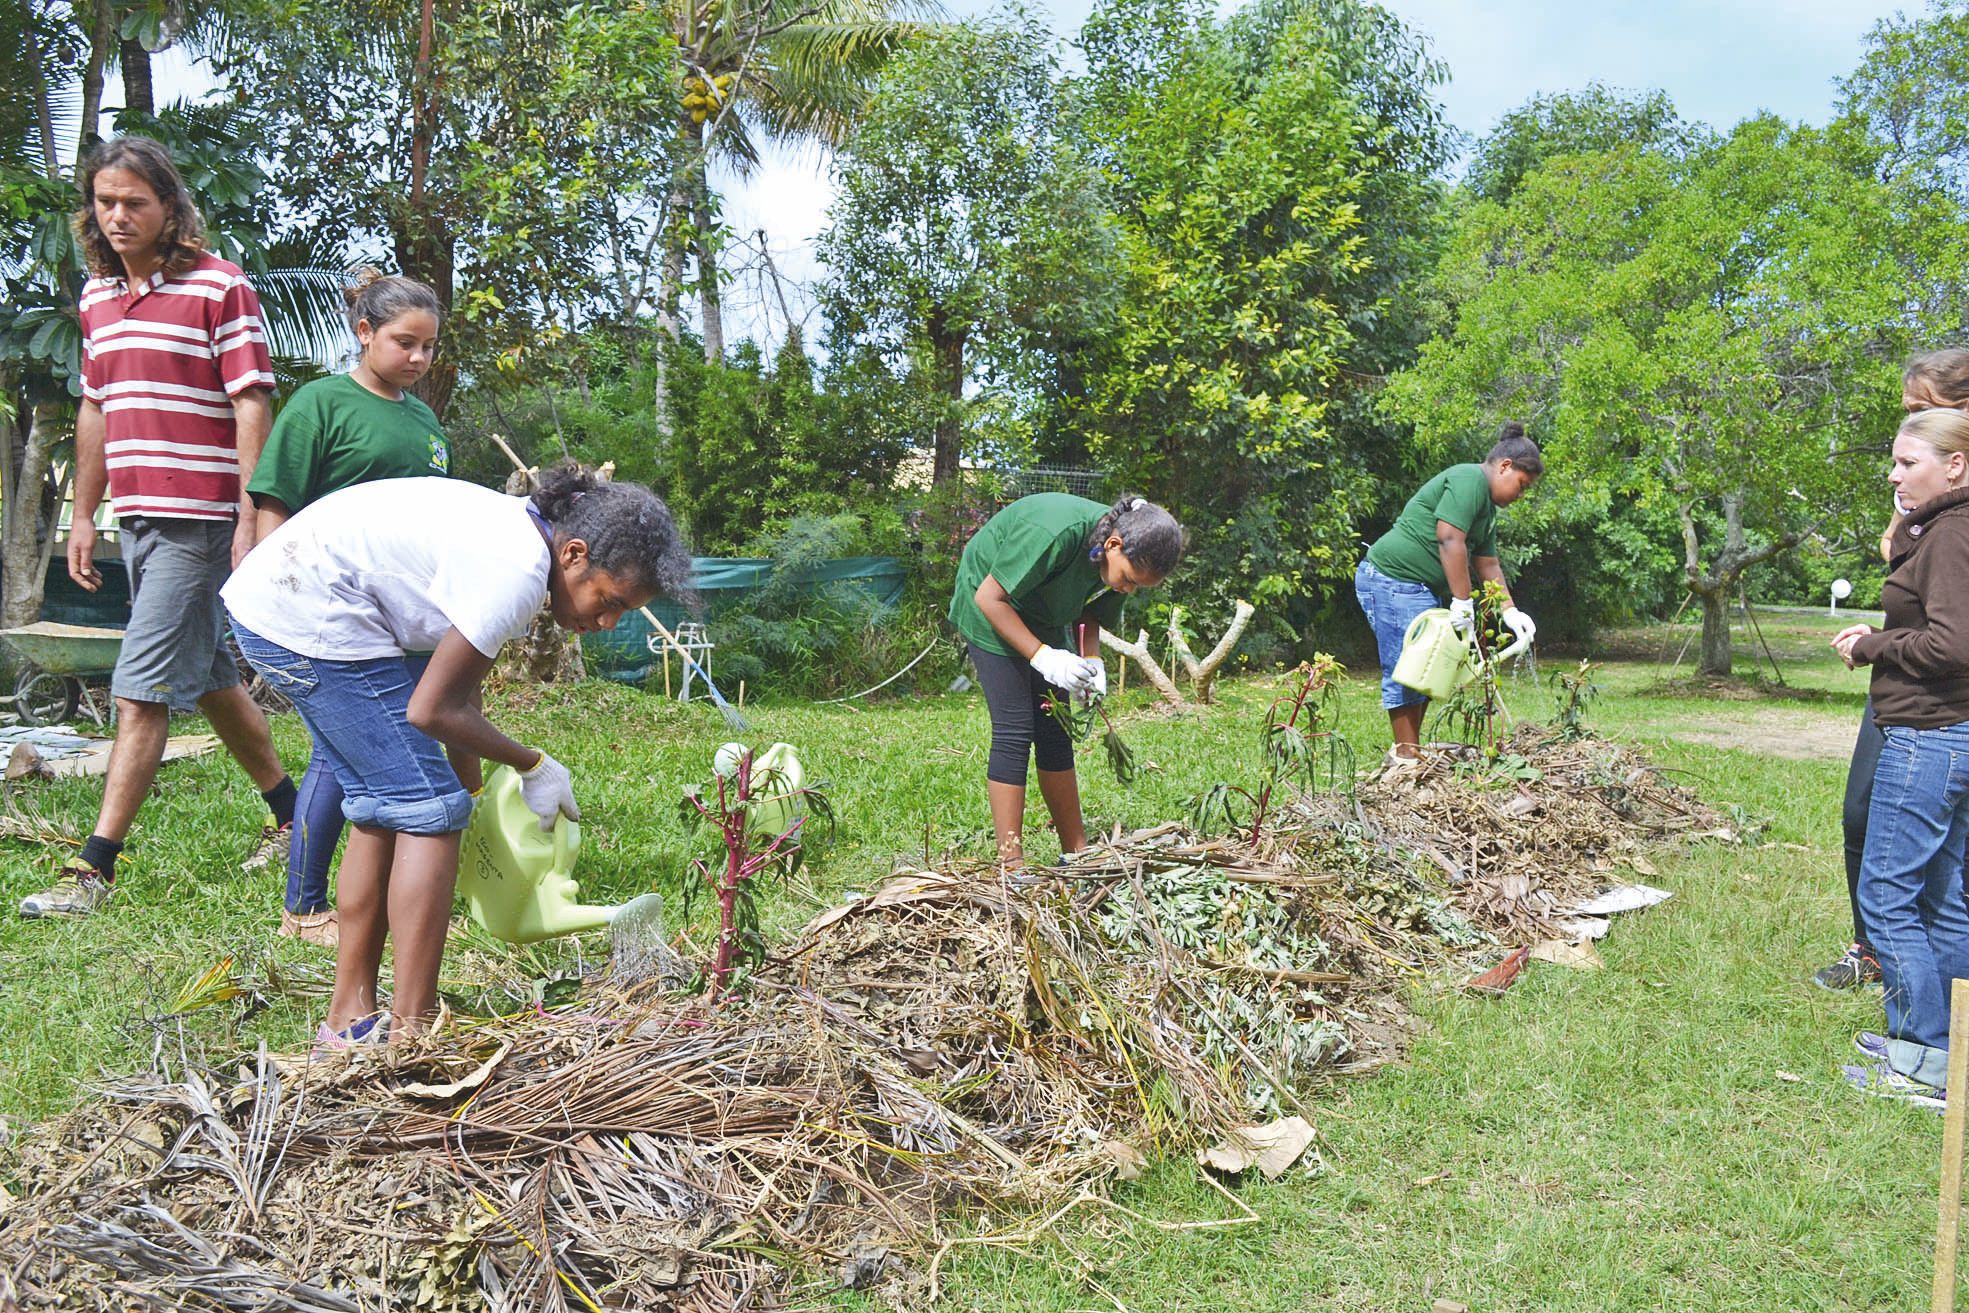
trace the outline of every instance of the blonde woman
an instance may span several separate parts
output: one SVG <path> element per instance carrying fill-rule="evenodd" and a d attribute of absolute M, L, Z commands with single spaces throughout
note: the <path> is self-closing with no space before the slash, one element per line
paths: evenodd
<path fill-rule="evenodd" d="M 1845 1068 L 1847 1078 L 1866 1093 L 1909 1099 L 1940 1109 L 1946 1080 L 1950 980 L 1969 976 L 1969 908 L 1964 904 L 1963 861 L 1969 834 L 1969 414 L 1936 408 L 1908 416 L 1895 438 L 1890 477 L 1902 514 L 1891 538 L 1890 573 L 1881 591 L 1886 627 L 1850 626 L 1832 644 L 1849 666 L 1870 665 L 1872 714 L 1883 740 L 1873 780 L 1858 892 L 1861 912 L 1883 972 L 1886 1034 L 1862 1033 L 1857 1044 L 1870 1063 Z"/>

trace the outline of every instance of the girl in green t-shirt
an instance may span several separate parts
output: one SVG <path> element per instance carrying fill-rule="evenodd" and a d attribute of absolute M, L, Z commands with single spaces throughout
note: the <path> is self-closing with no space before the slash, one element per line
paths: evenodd
<path fill-rule="evenodd" d="M 1070 695 L 1083 703 L 1106 693 L 1105 669 L 1098 657 L 1100 629 L 1118 624 L 1124 597 L 1138 588 L 1158 586 L 1176 566 L 1182 553 L 1183 530 L 1167 511 L 1140 498 L 1126 496 L 1111 507 L 1069 494 L 1049 493 L 1024 497 L 1001 510 L 972 537 L 962 556 L 948 617 L 966 640 L 993 722 L 986 786 L 1000 863 L 1013 867 L 1023 862 L 1022 833 L 1028 763 L 1036 758 L 1040 789 L 1059 835 L 1063 855 L 1086 847 L 1071 740 L 1043 706 L 1049 695 Z"/>
<path fill-rule="evenodd" d="M 449 448 L 434 412 L 408 390 L 427 373 L 435 357 L 442 313 L 436 292 L 422 282 L 365 268 L 346 291 L 347 318 L 362 350 L 351 372 L 300 387 L 281 410 L 247 485 L 256 507 L 257 541 L 264 542 L 289 516 L 331 492 L 373 480 L 449 475 Z M 317 743 L 302 781 L 287 842 L 272 849 L 288 853 L 288 883 L 279 933 L 332 948 L 338 940 L 337 918 L 328 894 L 328 869 L 343 829 L 343 794 L 332 767 Z M 477 762 L 455 763 L 468 788 L 477 788 Z"/>
<path fill-rule="evenodd" d="M 1393 745 L 1386 765 L 1399 769 L 1418 760 L 1421 727 L 1428 699 L 1392 679 L 1409 625 L 1419 614 L 1446 603 L 1457 630 L 1467 632 L 1474 620 L 1474 589 L 1489 580 L 1508 588 L 1499 559 L 1495 527 L 1497 509 L 1514 503 L 1543 472 L 1542 454 L 1518 422 L 1503 424 L 1484 463 L 1456 465 L 1437 474 L 1410 498 L 1393 526 L 1370 546 L 1356 573 L 1356 596 L 1375 633 L 1382 672 L 1382 702 L 1390 717 Z M 1529 642 L 1536 630 L 1531 618 L 1511 604 L 1500 619 L 1517 636 Z"/>

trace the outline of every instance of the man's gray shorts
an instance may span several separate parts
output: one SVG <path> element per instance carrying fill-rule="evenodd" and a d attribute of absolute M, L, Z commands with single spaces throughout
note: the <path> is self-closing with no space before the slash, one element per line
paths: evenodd
<path fill-rule="evenodd" d="M 131 517 L 121 521 L 124 554 L 134 606 L 110 685 L 113 696 L 142 703 L 163 703 L 176 712 L 191 712 L 202 695 L 240 684 L 240 674 L 225 638 L 226 619 L 218 592 L 230 574 L 235 522 L 198 519 Z"/>

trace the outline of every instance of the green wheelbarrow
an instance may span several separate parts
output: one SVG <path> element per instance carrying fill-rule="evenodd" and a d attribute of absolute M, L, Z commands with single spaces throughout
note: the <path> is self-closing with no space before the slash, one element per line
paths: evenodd
<path fill-rule="evenodd" d="M 73 719 L 79 709 L 85 680 L 106 678 L 114 669 L 124 636 L 124 630 L 41 621 L 25 626 L 0 631 L 0 638 L 22 663 L 13 690 L 14 708 L 22 723 L 34 726 L 52 725 Z"/>

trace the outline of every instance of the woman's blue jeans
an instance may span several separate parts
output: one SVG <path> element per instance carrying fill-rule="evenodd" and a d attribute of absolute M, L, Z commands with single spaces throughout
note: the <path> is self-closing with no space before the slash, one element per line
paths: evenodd
<path fill-rule="evenodd" d="M 1902 1074 L 1939 1088 L 1946 1085 L 1951 980 L 1969 977 L 1969 906 L 1965 906 L 1962 859 L 1969 834 L 1969 722 L 1935 730 L 1886 726 L 1871 797 L 1859 892 L 1862 914 L 1884 976 L 1889 1066 Z"/>

